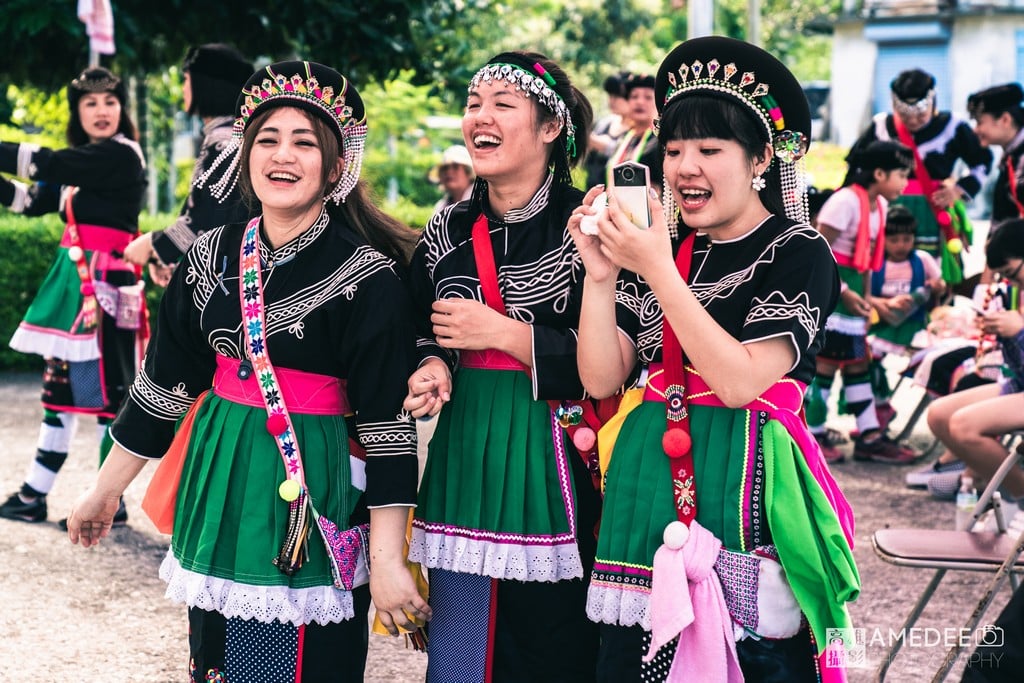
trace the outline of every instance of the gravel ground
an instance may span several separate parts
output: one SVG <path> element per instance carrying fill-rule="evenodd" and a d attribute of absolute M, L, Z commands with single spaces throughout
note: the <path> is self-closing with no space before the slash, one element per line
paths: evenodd
<path fill-rule="evenodd" d="M 94 476 L 95 456 L 94 420 L 82 418 L 72 448 L 72 454 L 49 498 L 50 522 L 34 525 L 0 520 L 0 666 L 0 681 L 85 682 L 112 680 L 165 682 L 185 680 L 187 663 L 185 610 L 165 600 L 157 569 L 166 549 L 167 538 L 157 533 L 138 507 L 152 466 L 125 492 L 130 517 L 129 528 L 115 530 L 105 544 L 87 551 L 70 545 L 55 524 Z M 860 598 L 850 606 L 857 626 L 866 629 L 868 668 L 849 670 L 851 683 L 872 681 L 872 670 L 883 656 L 890 629 L 898 631 L 908 610 L 929 577 L 926 572 L 892 566 L 877 559 L 871 548 L 871 533 L 886 526 L 952 527 L 954 512 L 952 504 L 932 501 L 925 492 L 905 489 L 902 480 L 908 468 L 848 461 L 833 468 L 857 514 L 856 555 L 863 586 Z M 34 447 L 41 410 L 38 403 L 38 377 L 25 374 L 0 375 L 0 486 L 4 497 L 20 485 Z M 949 574 L 920 621 L 920 634 L 925 638 L 965 622 L 985 581 L 979 574 Z M 366 681 L 400 683 L 424 680 L 426 656 L 404 648 L 402 640 L 372 635 Z M 946 652 L 943 646 L 921 645 L 901 653 L 888 679 L 894 682 L 928 680 Z M 907 416 L 920 395 L 913 387 L 902 389 L 896 407 Z M 916 445 L 927 446 L 930 440 L 922 421 L 912 439 Z M 992 620 L 1009 595 L 1004 588 L 987 615 Z M 835 425 L 849 429 L 849 420 L 836 420 Z"/>

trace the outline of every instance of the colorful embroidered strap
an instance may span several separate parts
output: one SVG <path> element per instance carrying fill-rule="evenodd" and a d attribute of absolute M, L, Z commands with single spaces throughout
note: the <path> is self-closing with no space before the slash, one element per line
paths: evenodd
<path fill-rule="evenodd" d="M 82 295 L 81 324 L 83 329 L 88 330 L 93 329 L 98 324 L 98 304 L 95 295 L 95 288 L 84 248 L 81 241 L 73 211 L 72 200 L 75 188 L 68 188 L 65 209 L 67 221 L 67 233 L 72 243 L 67 255 L 75 264 L 80 281 L 80 291 Z"/>
<path fill-rule="evenodd" d="M 661 443 L 670 463 L 674 500 L 679 521 L 689 526 L 696 516 L 697 498 L 689 420 L 683 352 L 679 341 L 670 323 L 667 315 L 663 315 L 663 346 L 662 351 L 665 374 L 666 431 Z M 676 267 L 684 282 L 688 281 L 696 231 L 691 231 L 681 244 L 676 259 Z"/>
<path fill-rule="evenodd" d="M 561 427 L 566 430 L 587 467 L 596 491 L 601 491 L 600 482 L 601 478 L 596 435 L 601 426 L 601 422 L 590 400 L 576 401 L 565 401 L 549 400 L 548 404 Z M 474 223 L 472 230 L 472 242 L 476 266 L 485 302 L 489 307 L 503 315 L 507 315 L 500 291 L 488 221 L 482 212 Z M 529 369 L 523 368 L 529 375 Z"/>
<path fill-rule="evenodd" d="M 898 115 L 894 115 L 893 119 L 899 140 L 913 152 L 915 163 L 915 176 L 920 183 L 926 200 L 933 214 L 946 242 L 956 237 L 952 224 L 952 220 L 947 209 L 935 206 L 930 199 L 930 195 L 935 189 L 937 184 L 931 177 L 919 153 L 917 146 L 905 125 Z"/>

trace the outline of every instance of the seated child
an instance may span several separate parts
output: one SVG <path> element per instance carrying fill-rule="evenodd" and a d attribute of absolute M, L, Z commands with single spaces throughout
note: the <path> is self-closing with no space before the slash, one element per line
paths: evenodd
<path fill-rule="evenodd" d="M 880 430 L 884 432 L 895 414 L 890 404 L 891 391 L 882 362 L 886 354 L 904 355 L 915 335 L 926 327 L 929 309 L 936 299 L 943 294 L 945 286 L 939 265 L 931 255 L 915 248 L 916 219 L 907 208 L 897 205 L 889 207 L 885 227 L 885 258 L 880 269 L 873 272 L 871 278 L 871 291 L 868 300 L 878 316 L 869 331 L 869 340 L 873 357 L 871 363 L 872 383 Z"/>
<path fill-rule="evenodd" d="M 909 150 L 896 141 L 876 141 L 849 156 L 848 184 L 835 192 L 825 203 L 818 215 L 817 227 L 832 247 L 838 266 L 841 283 L 840 303 L 825 324 L 825 342 L 818 354 L 816 375 L 807 392 L 806 412 L 809 429 L 815 436 L 827 461 L 840 462 L 844 457 L 835 446 L 835 440 L 825 426 L 829 394 L 837 370 L 842 373 L 846 408 L 856 416 L 859 433 L 854 446 L 854 459 L 901 463 L 913 461 L 917 454 L 889 439 L 879 427 L 869 373 L 870 353 L 867 346 L 868 321 L 873 308 L 868 302 L 871 271 L 883 267 L 884 224 L 889 201 L 899 196 L 906 187 L 913 159 Z"/>

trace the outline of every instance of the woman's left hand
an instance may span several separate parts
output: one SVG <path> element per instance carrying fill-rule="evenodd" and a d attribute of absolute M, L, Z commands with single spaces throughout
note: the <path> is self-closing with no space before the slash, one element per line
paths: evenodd
<path fill-rule="evenodd" d="M 1024 327 L 1024 317 L 1018 311 L 1008 311 L 1004 310 L 985 315 L 982 320 L 982 331 L 987 334 L 994 334 L 999 337 L 1009 338 L 1017 335 Z"/>
<path fill-rule="evenodd" d="M 431 323 L 438 343 L 441 347 L 468 350 L 481 350 L 501 347 L 502 327 L 511 320 L 480 302 L 470 299 L 453 298 L 435 301 L 432 307 Z"/>
<path fill-rule="evenodd" d="M 433 613 L 426 600 L 420 595 L 410 570 L 404 561 L 396 561 L 390 564 L 385 564 L 378 561 L 374 562 L 370 577 L 370 592 L 381 623 L 392 636 L 399 635 L 398 626 L 413 632 L 419 626 L 411 620 L 429 621 Z"/>
<path fill-rule="evenodd" d="M 612 192 L 608 193 L 608 212 L 598 220 L 598 234 L 601 244 L 601 251 L 616 265 L 645 277 L 655 269 L 667 265 L 674 267 L 672 253 L 671 239 L 663 216 L 662 205 L 656 194 L 652 190 L 649 194 L 649 207 L 653 225 L 648 229 L 638 228 L 621 209 Z"/>

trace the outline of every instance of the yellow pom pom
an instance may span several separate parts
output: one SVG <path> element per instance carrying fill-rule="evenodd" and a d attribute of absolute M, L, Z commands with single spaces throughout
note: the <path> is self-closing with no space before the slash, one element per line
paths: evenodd
<path fill-rule="evenodd" d="M 958 254 L 962 252 L 963 248 L 963 244 L 960 238 L 953 238 L 946 243 L 947 249 L 950 254 Z"/>
<path fill-rule="evenodd" d="M 299 496 L 301 492 L 301 487 L 297 481 L 289 479 L 281 483 L 279 487 L 279 496 L 284 500 L 288 502 L 295 501 Z"/>

